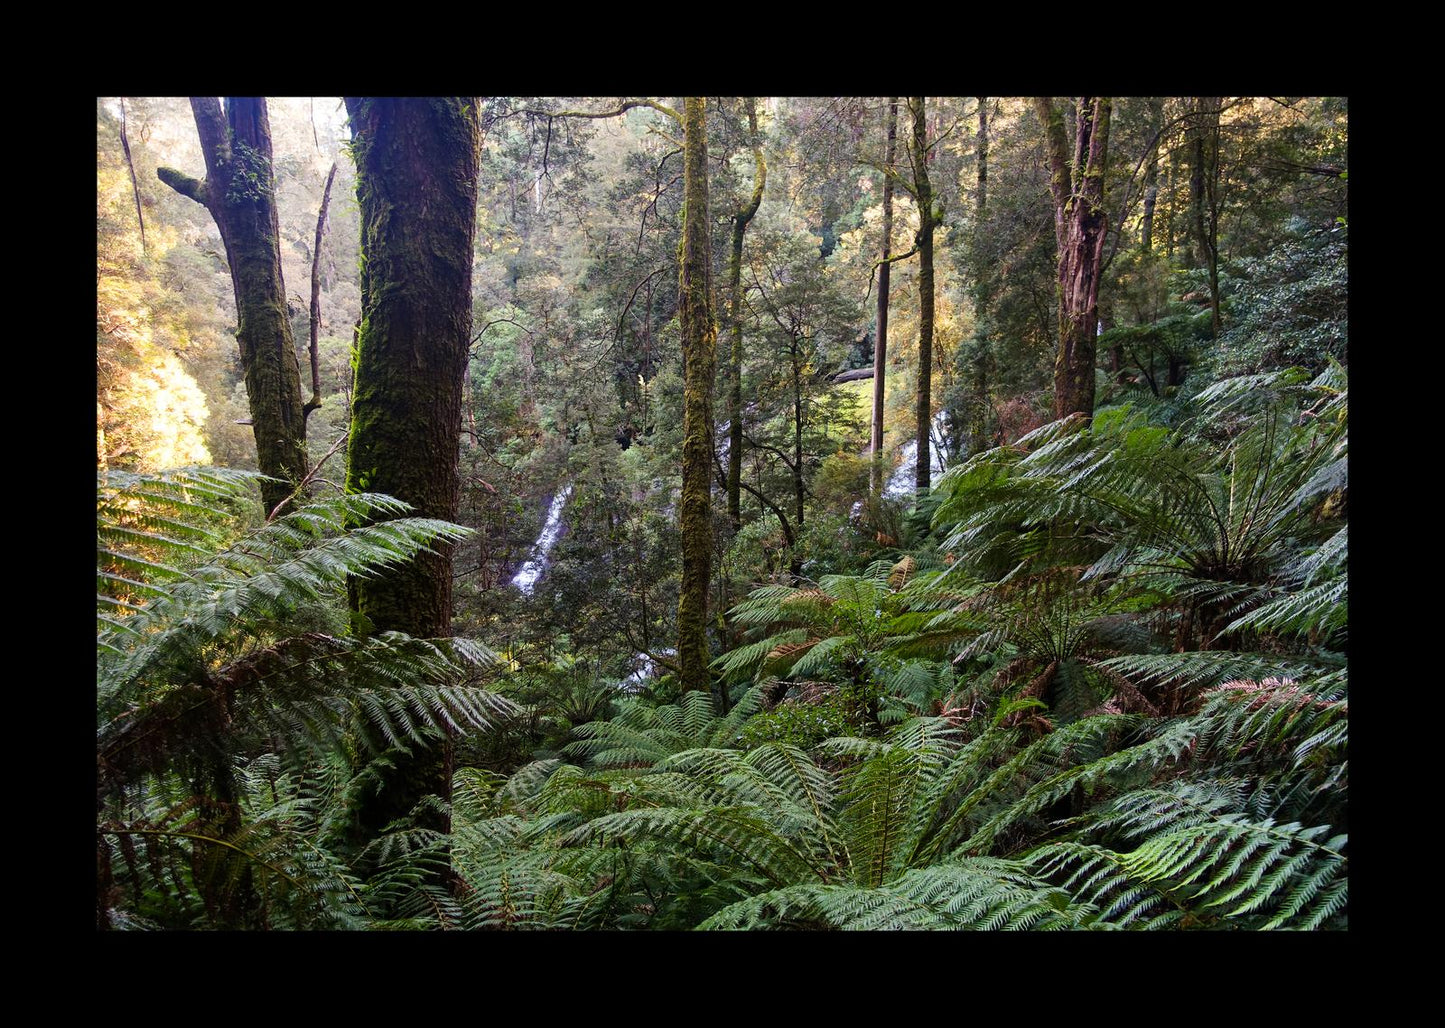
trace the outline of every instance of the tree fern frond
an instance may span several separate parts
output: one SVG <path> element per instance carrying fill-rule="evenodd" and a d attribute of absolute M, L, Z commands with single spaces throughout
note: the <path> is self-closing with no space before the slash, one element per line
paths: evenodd
<path fill-rule="evenodd" d="M 1187 914 L 1177 907 L 1166 890 L 1137 879 L 1124 867 L 1122 855 L 1104 847 L 1072 842 L 1062 842 L 1040 847 L 1023 860 L 1041 879 L 1062 879 L 1059 886 L 1077 903 L 1094 907 L 1098 912 L 1089 927 L 1143 930 L 1159 930 L 1173 926 Z"/>
<path fill-rule="evenodd" d="M 1221 635 L 1245 631 L 1265 631 L 1307 635 L 1314 632 L 1333 633 L 1346 627 L 1348 615 L 1345 600 L 1348 594 L 1348 571 L 1336 578 L 1310 586 L 1299 592 L 1282 595 L 1261 605 L 1242 617 L 1237 618 L 1224 628 Z"/>
<path fill-rule="evenodd" d="M 816 926 L 847 930 L 952 929 L 988 930 L 1055 929 L 1080 927 L 1089 910 L 1071 907 L 1066 893 L 1028 875 L 1021 865 L 982 857 L 907 872 L 891 883 L 873 888 L 833 885 L 798 885 L 757 895 L 718 911 L 699 927 L 713 930 Z"/>
<path fill-rule="evenodd" d="M 1252 820 L 1232 809 L 1237 802 L 1231 793 L 1207 790 L 1189 782 L 1166 789 L 1140 790 L 1120 797 L 1098 821 L 1100 829 L 1121 828 L 1127 836 L 1143 837 L 1137 849 L 1120 856 L 1121 866 L 1133 877 L 1165 889 L 1197 918 L 1237 919 L 1244 927 L 1321 927 L 1340 917 L 1346 901 L 1344 835 L 1329 836 L 1329 826 L 1306 827 L 1297 823 L 1277 823 L 1272 819 Z"/>
<path fill-rule="evenodd" d="M 562 838 L 563 845 L 630 843 L 645 839 L 665 839 L 675 844 L 704 852 L 719 852 L 751 869 L 776 887 L 803 878 L 815 878 L 823 872 L 806 849 L 780 835 L 756 807 L 744 806 L 714 806 L 698 808 L 651 808 L 631 810 L 595 818 Z"/>
<path fill-rule="evenodd" d="M 1139 654 L 1110 658 L 1099 662 L 1100 666 L 1117 672 L 1139 683 L 1175 689 L 1197 689 L 1216 686 L 1230 680 L 1252 679 L 1256 680 L 1272 677 L 1299 679 L 1310 678 L 1342 666 L 1343 659 L 1324 654 L 1286 656 L 1271 654 L 1211 650 L 1162 654 Z"/>

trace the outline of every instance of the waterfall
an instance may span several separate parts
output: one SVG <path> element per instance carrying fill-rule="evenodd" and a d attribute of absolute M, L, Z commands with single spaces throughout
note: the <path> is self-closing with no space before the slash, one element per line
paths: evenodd
<path fill-rule="evenodd" d="M 570 482 L 553 497 L 541 532 L 531 550 L 529 558 L 511 582 L 530 597 L 537 583 L 548 567 L 548 556 L 560 537 L 563 527 L 561 516 L 564 507 L 572 492 L 573 486 Z"/>
<path fill-rule="evenodd" d="M 885 497 L 895 499 L 911 495 L 915 492 L 917 445 L 917 439 L 911 439 L 901 449 L 901 461 L 889 478 L 883 491 Z M 931 476 L 934 480 L 945 470 L 938 445 L 930 445 Z M 940 411 L 933 417 L 933 428 L 935 433 L 942 432 L 944 412 Z"/>
<path fill-rule="evenodd" d="M 633 694 L 643 691 L 649 680 L 659 677 L 660 668 L 649 655 L 634 652 L 632 659 L 634 670 L 616 686 L 622 693 Z M 676 649 L 666 648 L 656 651 L 661 656 L 676 656 Z"/>

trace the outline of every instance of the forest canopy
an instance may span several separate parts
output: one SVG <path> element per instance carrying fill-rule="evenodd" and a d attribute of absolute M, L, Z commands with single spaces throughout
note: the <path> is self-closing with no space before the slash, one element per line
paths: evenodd
<path fill-rule="evenodd" d="M 1348 102 L 1331 97 L 723 97 L 109 98 L 97 98 L 97 929 L 1346 929 L 1348 911 Z"/>

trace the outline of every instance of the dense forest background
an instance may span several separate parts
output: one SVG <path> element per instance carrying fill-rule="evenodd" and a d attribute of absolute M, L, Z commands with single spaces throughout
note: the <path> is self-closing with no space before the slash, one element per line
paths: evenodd
<path fill-rule="evenodd" d="M 1347 101 L 1313 97 L 555 99 L 226 98 L 225 105 L 132 96 L 97 101 L 98 926 L 102 928 L 1344 928 L 1347 923 Z M 432 275 L 407 270 L 387 221 L 416 195 L 441 206 L 447 180 L 464 181 L 470 260 L 448 256 L 471 319 L 455 329 L 454 373 L 385 349 L 408 329 L 385 303 Z M 277 466 L 264 368 L 247 341 L 269 315 L 268 352 L 297 379 L 296 451 Z M 397 442 L 362 442 L 428 379 L 456 381 L 455 429 L 399 425 Z M 393 129 L 411 116 L 439 155 L 411 179 L 387 154 Z M 391 583 L 409 574 L 437 585 L 437 617 L 392 613 Z M 406 494 L 409 472 L 441 451 L 450 498 Z M 277 299 L 255 304 L 256 281 L 246 231 L 275 253 Z M 438 173 L 452 135 L 461 126 L 460 162 Z"/>

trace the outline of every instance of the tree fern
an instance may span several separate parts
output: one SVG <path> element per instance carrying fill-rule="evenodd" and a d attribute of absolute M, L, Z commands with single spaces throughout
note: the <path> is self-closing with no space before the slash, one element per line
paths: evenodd
<path fill-rule="evenodd" d="M 386 757 L 365 747 L 372 730 L 382 746 L 413 747 L 448 730 L 482 730 L 509 706 L 468 680 L 495 659 L 485 647 L 463 640 L 416 641 L 396 634 L 359 640 L 338 633 L 343 582 L 410 558 L 437 539 L 457 539 L 465 530 L 426 519 L 366 520 L 403 513 L 405 506 L 387 497 L 360 495 L 322 501 L 235 537 L 232 507 L 246 499 L 255 476 L 226 472 L 192 471 L 149 477 L 108 475 L 98 493 L 98 837 L 101 889 L 98 923 L 113 925 L 154 891 L 177 897 L 162 922 L 270 927 L 347 924 L 371 913 L 335 848 L 342 833 L 323 801 L 335 801 L 369 774 L 368 761 Z M 270 773 L 262 790 L 254 770 L 284 759 L 286 772 Z M 341 771 L 335 755 L 352 751 Z M 258 791 L 270 793 L 270 805 L 259 803 Z"/>
<path fill-rule="evenodd" d="M 1251 818 L 1238 809 L 1241 795 L 1235 790 L 1185 781 L 1166 788 L 1140 790 L 1123 795 L 1095 819 L 1095 830 L 1142 840 L 1135 849 L 1123 852 L 1094 850 L 1096 858 L 1110 862 L 1128 880 L 1159 891 L 1182 912 L 1186 921 L 1200 927 L 1299 928 L 1342 927 L 1347 898 L 1346 835 L 1332 833 L 1329 827 Z M 1078 859 L 1078 852 L 1053 851 L 1036 855 L 1038 862 L 1058 861 L 1057 867 Z"/>
<path fill-rule="evenodd" d="M 823 927 L 846 930 L 912 929 L 1043 930 L 1079 927 L 1089 910 L 1072 908 L 1068 894 L 1029 874 L 1020 864 L 986 858 L 974 858 L 908 871 L 886 885 L 870 888 L 846 885 L 799 885 L 763 893 L 725 908 L 702 923 L 704 929 L 753 929 L 775 927 Z"/>

